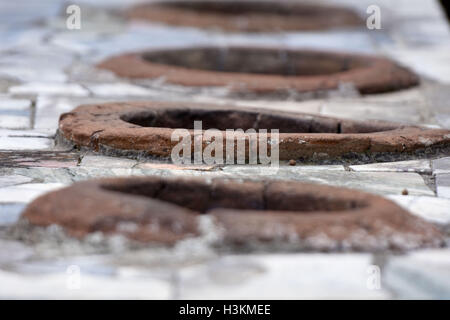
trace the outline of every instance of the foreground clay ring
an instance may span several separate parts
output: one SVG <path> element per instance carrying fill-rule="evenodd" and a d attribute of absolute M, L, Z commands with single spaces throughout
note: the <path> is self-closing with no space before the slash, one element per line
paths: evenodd
<path fill-rule="evenodd" d="M 191 87 L 227 87 L 231 94 L 238 94 L 247 95 L 251 94 L 270 95 L 290 92 L 303 93 L 325 92 L 338 89 L 341 84 L 347 83 L 352 84 L 361 94 L 370 94 L 394 91 L 411 87 L 419 83 L 418 77 L 407 69 L 385 58 L 354 54 L 339 53 L 324 51 L 298 50 L 283 50 L 268 48 L 247 48 L 241 47 L 219 48 L 197 48 L 172 49 L 126 54 L 109 58 L 98 65 L 99 68 L 110 70 L 121 77 L 137 79 L 162 78 L 169 83 L 179 85 Z"/>
<path fill-rule="evenodd" d="M 353 11 L 344 7 L 328 6 L 290 2 L 268 1 L 231 1 L 216 0 L 212 1 L 169 1 L 138 5 L 127 11 L 126 16 L 130 19 L 136 19 L 154 22 L 158 22 L 170 25 L 214 29 L 232 32 L 261 32 L 322 30 L 334 28 L 357 27 L 364 26 L 363 20 Z"/>
<path fill-rule="evenodd" d="M 379 121 L 355 121 L 297 113 L 279 112 L 205 104 L 175 103 L 145 101 L 139 102 L 96 104 L 79 106 L 72 111 L 61 115 L 59 124 L 58 141 L 62 143 L 69 143 L 83 149 L 98 151 L 102 153 L 136 158 L 145 157 L 170 158 L 172 149 L 178 144 L 178 140 L 172 141 L 172 134 L 176 128 L 186 128 L 193 135 L 194 121 L 202 121 L 203 130 L 214 128 L 220 130 L 225 138 L 225 129 L 254 129 L 258 132 L 262 129 L 266 129 L 270 140 L 270 129 L 279 129 L 279 160 L 295 160 L 319 162 L 355 162 L 386 161 L 415 158 L 435 154 L 448 153 L 450 146 L 450 130 L 431 129 Z M 209 143 L 203 136 L 203 149 Z M 269 154 L 272 145 L 268 142 Z M 224 137 L 223 144 L 225 149 L 226 141 Z"/>
<path fill-rule="evenodd" d="M 69 187 L 49 193 L 33 201 L 25 210 L 22 217 L 33 225 L 46 227 L 54 224 L 62 226 L 70 236 L 81 238 L 92 232 L 102 232 L 108 235 L 120 234 L 137 241 L 171 245 L 180 240 L 201 234 L 198 218 L 202 215 L 213 217 L 216 236 L 221 235 L 219 243 L 242 246 L 263 244 L 291 246 L 295 249 L 342 250 L 407 249 L 442 245 L 442 236 L 433 226 L 405 211 L 393 203 L 381 197 L 348 189 L 295 182 L 245 182 L 219 179 L 209 180 L 181 178 L 174 179 L 154 177 L 94 180 L 76 183 Z"/>

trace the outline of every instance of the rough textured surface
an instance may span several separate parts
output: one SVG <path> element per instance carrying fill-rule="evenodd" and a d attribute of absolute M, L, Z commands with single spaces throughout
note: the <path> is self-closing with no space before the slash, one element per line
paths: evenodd
<path fill-rule="evenodd" d="M 54 224 L 61 225 L 71 236 L 82 237 L 90 233 L 100 231 L 107 234 L 121 234 L 138 241 L 171 244 L 181 239 L 200 234 L 197 218 L 203 213 L 215 218 L 218 228 L 223 234 L 220 242 L 243 248 L 263 245 L 287 247 L 296 250 L 320 250 L 331 251 L 397 249 L 409 249 L 418 247 L 439 246 L 443 244 L 443 239 L 437 229 L 406 212 L 391 202 L 379 197 L 346 189 L 291 182 L 242 182 L 221 180 L 181 179 L 138 178 L 92 181 L 75 184 L 68 188 L 48 194 L 32 202 L 24 212 L 23 218 L 34 225 L 45 227 Z"/>
<path fill-rule="evenodd" d="M 94 178 L 140 175 L 246 179 L 265 179 L 265 167 L 251 165 L 218 167 L 204 166 L 179 166 L 150 159 L 111 158 L 78 150 L 68 151 L 54 150 L 53 139 L 60 115 L 84 104 L 139 100 L 215 103 L 268 110 L 272 112 L 288 111 L 358 120 L 383 120 L 450 130 L 449 102 L 450 98 L 450 29 L 438 1 L 432 0 L 382 0 L 324 0 L 320 3 L 349 7 L 365 20 L 368 5 L 379 5 L 382 17 L 382 30 L 369 30 L 365 28 L 333 29 L 317 32 L 238 33 L 124 20 L 114 12 L 124 11 L 141 0 L 79 0 L 74 3 L 81 7 L 81 30 L 68 30 L 66 9 L 69 4 L 66 0 L 0 1 L 0 174 L 3 184 L 0 193 L 0 294 L 1 298 L 48 299 L 75 298 L 169 298 L 307 298 L 369 298 L 393 299 L 404 298 L 445 298 L 448 291 L 448 250 L 444 248 L 434 250 L 420 259 L 412 252 L 406 257 L 386 251 L 374 254 L 286 253 L 247 253 L 221 252 L 209 246 L 211 240 L 217 241 L 214 229 L 205 228 L 208 236 L 183 240 L 168 249 L 146 245 L 138 251 L 120 236 L 105 239 L 100 233 L 93 233 L 81 241 L 63 234 L 60 227 L 34 228 L 18 235 L 10 229 L 29 202 L 56 186 Z M 241 99 L 218 87 L 189 87 L 172 84 L 159 79 L 120 79 L 107 70 L 95 68 L 96 64 L 109 57 L 129 52 L 160 51 L 168 48 L 203 47 L 212 45 L 284 48 L 293 50 L 308 48 L 320 51 L 343 51 L 386 57 L 408 67 L 420 77 L 420 85 L 407 90 L 361 96 L 352 86 L 345 85 L 324 95 L 290 93 L 269 99 L 258 94 Z M 432 176 L 427 166 L 419 163 L 372 163 L 372 167 L 359 167 L 358 173 L 345 165 L 305 165 L 299 161 L 292 167 L 282 163 L 278 172 L 273 178 L 348 187 L 393 199 L 406 210 L 435 224 L 447 238 L 450 234 L 449 199 L 435 195 L 435 175 L 449 171 L 444 160 L 436 162 Z M 81 287 L 67 287 L 74 267 L 80 269 Z M 368 286 L 378 266 L 381 288 Z M 406 187 L 409 195 L 400 195 Z"/>
<path fill-rule="evenodd" d="M 332 161 L 342 159 L 365 161 L 384 156 L 398 159 L 449 151 L 450 143 L 450 131 L 446 130 L 430 129 L 383 122 L 362 122 L 315 116 L 304 114 L 276 113 L 260 110 L 247 111 L 243 108 L 234 108 L 230 106 L 222 106 L 182 103 L 132 102 L 80 106 L 71 112 L 63 114 L 60 119 L 59 131 L 61 136 L 79 147 L 84 147 L 96 151 L 110 152 L 114 151 L 132 156 L 151 156 L 165 158 L 170 157 L 173 147 L 179 142 L 171 140 L 173 131 L 177 128 L 193 129 L 194 121 L 203 121 L 203 130 L 211 128 L 222 130 L 229 129 L 268 129 L 280 129 L 279 150 L 280 160 L 300 159 L 306 161 Z M 206 138 L 203 138 L 203 149 L 207 144 Z M 226 141 L 224 141 L 224 157 L 226 154 Z"/>
<path fill-rule="evenodd" d="M 149 4 L 139 5 L 129 10 L 126 14 L 127 18 L 145 20 L 151 22 L 159 22 L 171 25 L 218 29 L 236 32 L 268 32 L 300 30 L 319 30 L 343 27 L 360 27 L 364 25 L 358 14 L 350 9 L 334 6 L 304 4 L 291 2 L 265 1 L 216 1 L 176 1 L 166 2 L 162 1 Z"/>
<path fill-rule="evenodd" d="M 212 86 L 226 87 L 230 89 L 232 94 L 256 94 L 260 95 L 275 94 L 286 94 L 290 91 L 295 91 L 300 93 L 321 92 L 335 90 L 343 83 L 351 83 L 361 94 L 368 94 L 388 92 L 407 88 L 417 85 L 419 81 L 416 75 L 407 69 L 385 58 L 320 51 L 296 50 L 285 50 L 265 48 L 247 48 L 243 47 L 213 48 L 196 48 L 164 50 L 123 55 L 107 59 L 98 65 L 99 68 L 110 70 L 121 77 L 142 79 L 143 78 L 161 78 L 170 83 L 193 87 L 203 86 L 207 87 Z"/>

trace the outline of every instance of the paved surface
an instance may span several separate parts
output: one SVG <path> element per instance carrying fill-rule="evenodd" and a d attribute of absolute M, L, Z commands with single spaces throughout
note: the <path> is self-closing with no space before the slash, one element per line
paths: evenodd
<path fill-rule="evenodd" d="M 262 168 L 249 166 L 205 167 L 189 170 L 172 165 L 100 156 L 55 149 L 53 140 L 59 115 L 83 103 L 132 100 L 202 101 L 314 113 L 346 118 L 391 120 L 450 129 L 450 30 L 438 2 L 431 0 L 401 0 L 392 5 L 390 0 L 355 0 L 329 1 L 352 6 L 364 16 L 369 4 L 378 4 L 382 10 L 382 30 L 340 31 L 256 35 L 224 34 L 188 28 L 174 28 L 155 24 L 127 23 L 119 18 L 115 12 L 137 1 L 76 1 L 82 9 L 82 30 L 66 29 L 66 1 L 47 0 L 33 1 L 17 0 L 13 2 L 1 1 L 0 7 L 0 298 L 292 298 L 450 298 L 450 253 L 448 249 L 415 251 L 401 255 L 354 253 L 344 254 L 255 252 L 247 254 L 219 253 L 208 246 L 208 239 L 184 241 L 172 249 L 150 248 L 131 251 L 121 238 L 105 239 L 96 233 L 82 243 L 64 236 L 57 227 L 23 236 L 10 229 L 27 203 L 42 194 L 77 181 L 94 177 L 130 175 L 184 175 L 253 178 Z M 125 81 L 107 72 L 94 69 L 93 64 L 110 55 L 136 49 L 207 44 L 248 44 L 335 49 L 356 52 L 385 54 L 412 68 L 422 77 L 422 86 L 402 92 L 362 97 L 344 88 L 327 99 L 303 101 L 230 100 L 219 90 L 193 90 L 165 84 L 160 81 Z M 350 187 L 383 195 L 450 233 L 450 158 L 349 166 L 282 166 L 276 179 L 295 180 Z M 401 195 L 406 188 L 409 195 Z M 378 273 L 382 282 L 378 287 Z"/>

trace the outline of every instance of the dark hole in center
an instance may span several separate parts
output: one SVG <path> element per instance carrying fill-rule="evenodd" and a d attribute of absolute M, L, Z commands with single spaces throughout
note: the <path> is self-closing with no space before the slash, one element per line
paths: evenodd
<path fill-rule="evenodd" d="M 302 16 L 306 17 L 328 15 L 329 13 L 328 8 L 326 7 L 316 5 L 295 3 L 280 3 L 277 1 L 231 1 L 215 0 L 213 1 L 181 1 L 159 2 L 155 4 L 158 6 L 204 13 L 214 13 L 230 15 L 266 14 L 286 16 Z"/>
<path fill-rule="evenodd" d="M 149 62 L 193 69 L 221 72 L 245 73 L 275 75 L 292 76 L 309 76 L 328 75 L 342 72 L 361 67 L 366 66 L 367 62 L 362 59 L 353 58 L 343 55 L 339 55 L 331 53 L 325 53 L 302 51 L 285 51 L 269 49 L 231 48 L 202 48 L 198 49 L 184 49 L 161 51 L 156 51 L 144 54 L 143 58 Z"/>
<path fill-rule="evenodd" d="M 309 213 L 316 211 L 334 211 L 353 210 L 363 208 L 367 206 L 366 202 L 342 198 L 331 195 L 319 195 L 308 192 L 286 192 L 274 189 L 267 191 L 263 188 L 255 190 L 248 190 L 247 192 L 238 186 L 231 186 L 224 183 L 212 185 L 196 181 L 179 181 L 171 183 L 167 182 L 158 181 L 156 182 L 144 182 L 128 183 L 125 185 L 106 185 L 102 187 L 106 190 L 132 195 L 148 197 L 184 207 L 197 212 L 205 213 L 218 208 L 245 210 L 270 211 Z"/>
<path fill-rule="evenodd" d="M 144 111 L 131 113 L 127 113 L 121 116 L 121 120 L 143 127 L 150 127 L 194 129 L 194 121 L 202 121 L 202 130 L 212 129 L 225 130 L 230 129 L 234 130 L 239 129 L 245 130 L 252 129 L 258 130 L 267 129 L 269 133 L 271 129 L 278 129 L 280 133 L 366 133 L 377 132 L 395 129 L 395 127 L 386 127 L 386 125 L 379 126 L 376 122 L 365 122 L 360 125 L 347 128 L 343 128 L 342 123 L 337 119 L 308 116 L 294 115 L 290 116 L 267 113 L 247 111 L 223 110 L 185 109 L 173 109 L 156 112 L 150 111 Z"/>

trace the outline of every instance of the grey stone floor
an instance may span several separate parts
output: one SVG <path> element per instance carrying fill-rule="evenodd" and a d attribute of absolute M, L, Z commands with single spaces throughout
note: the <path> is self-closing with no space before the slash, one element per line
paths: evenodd
<path fill-rule="evenodd" d="M 83 103 L 132 100 L 161 100 L 211 102 L 326 115 L 346 118 L 390 120 L 450 129 L 450 30 L 437 1 L 429 0 L 339 0 L 319 1 L 350 5 L 364 17 L 369 4 L 378 4 L 382 10 L 382 30 L 334 30 L 326 32 L 296 32 L 258 35 L 230 34 L 154 24 L 124 22 L 116 13 L 137 0 L 70 1 L 82 8 L 82 30 L 66 29 L 66 1 L 47 0 L 33 1 L 0 1 L 0 298 L 153 298 L 157 299 L 238 298 L 357 298 L 381 299 L 416 298 L 450 298 L 450 249 L 424 250 L 402 254 L 345 253 L 341 254 L 262 252 L 244 254 L 217 252 L 210 247 L 208 238 L 181 242 L 173 249 L 152 248 L 131 250 L 121 238 L 105 239 L 96 233 L 82 243 L 65 237 L 58 228 L 49 228 L 33 241 L 19 241 L 10 230 L 27 204 L 39 195 L 83 179 L 105 176 L 148 175 L 224 177 L 257 179 L 263 168 L 252 166 L 202 167 L 190 170 L 172 165 L 56 150 L 53 141 L 59 115 Z M 419 87 L 401 92 L 362 97 L 345 88 L 320 99 L 300 101 L 295 96 L 284 101 L 238 100 L 227 97 L 226 90 L 182 88 L 159 81 L 127 81 L 93 68 L 93 64 L 110 55 L 138 49 L 208 44 L 213 43 L 320 48 L 386 55 L 408 66 L 421 75 L 422 83 Z M 382 195 L 450 233 L 450 158 L 349 166 L 282 166 L 274 179 L 306 181 L 354 188 Z M 381 287 L 373 286 L 380 271 Z M 405 187 L 410 194 L 401 195 Z"/>

